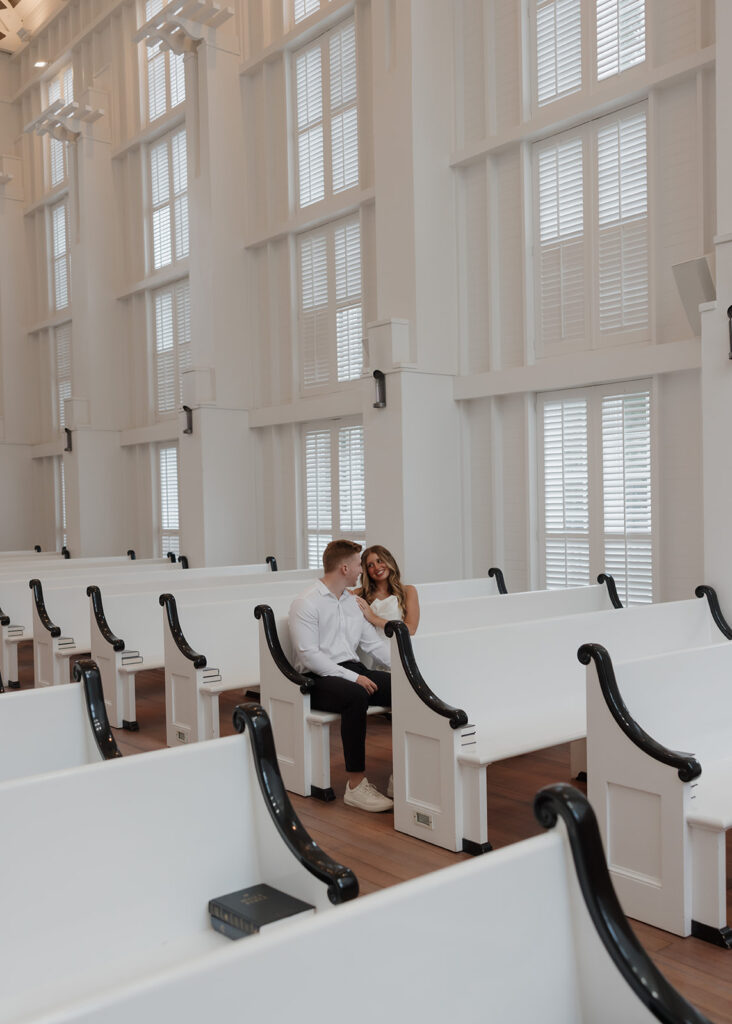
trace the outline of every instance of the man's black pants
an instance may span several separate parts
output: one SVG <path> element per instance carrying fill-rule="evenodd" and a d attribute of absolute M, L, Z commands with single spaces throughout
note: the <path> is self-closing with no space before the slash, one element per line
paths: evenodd
<path fill-rule="evenodd" d="M 371 706 L 391 706 L 391 677 L 389 672 L 368 669 L 360 662 L 348 661 L 340 664 L 345 668 L 367 677 L 377 684 L 376 692 L 370 694 L 358 683 L 335 676 L 324 677 L 312 675 L 314 686 L 310 693 L 312 709 L 341 714 L 341 733 L 346 771 L 356 773 L 365 771 L 365 744 L 367 708 Z"/>

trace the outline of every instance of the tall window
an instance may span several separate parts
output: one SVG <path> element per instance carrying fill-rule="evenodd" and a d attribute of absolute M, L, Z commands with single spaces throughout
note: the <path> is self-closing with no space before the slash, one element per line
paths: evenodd
<path fill-rule="evenodd" d="M 153 292 L 154 320 L 154 363 L 156 410 L 159 415 L 171 414 L 183 404 L 182 374 L 191 364 L 191 327 L 189 282 L 185 280 Z"/>
<path fill-rule="evenodd" d="M 151 146 L 149 152 L 151 183 L 152 229 L 152 258 L 154 270 L 189 256 L 186 132 L 183 128 L 166 136 Z"/>
<path fill-rule="evenodd" d="M 623 341 L 640 340 L 649 327 L 648 204 L 646 108 L 634 107 L 535 146 L 535 188 L 538 242 L 535 259 L 537 326 L 537 355 L 549 355 L 568 349 L 589 348 L 618 338 Z"/>
<path fill-rule="evenodd" d="M 342 538 L 363 542 L 365 538 L 364 443 L 362 426 L 354 422 L 342 425 L 322 425 L 305 430 L 304 437 L 306 547 L 309 568 L 322 567 L 322 552 L 331 539 Z"/>
<path fill-rule="evenodd" d="M 162 50 L 158 41 L 152 47 L 145 46 L 146 61 L 147 107 L 148 121 L 152 122 L 185 100 L 184 55 L 177 55 L 168 50 Z M 145 0 L 145 21 L 148 21 L 161 11 L 166 0 Z"/>
<path fill-rule="evenodd" d="M 317 41 L 295 54 L 295 83 L 296 139 L 299 206 L 304 207 L 357 185 L 359 180 L 356 43 L 354 21 L 350 21 L 326 34 Z"/>
<path fill-rule="evenodd" d="M 67 164 L 67 143 L 48 136 L 48 178 L 51 188 L 58 186 L 66 179 L 68 171 Z M 65 105 L 73 100 L 73 66 L 68 65 L 48 83 L 48 104 L 50 105 L 59 100 Z"/>
<path fill-rule="evenodd" d="M 360 229 L 358 217 L 352 217 L 324 226 L 301 236 L 299 243 L 299 311 L 301 346 L 302 382 L 305 388 L 357 379 L 361 374 L 363 362 L 362 286 Z"/>
<path fill-rule="evenodd" d="M 170 551 L 174 552 L 176 556 L 180 553 L 179 524 L 178 479 L 178 450 L 176 445 L 168 445 L 159 447 L 159 461 L 160 535 L 161 551 L 163 555 Z"/>
<path fill-rule="evenodd" d="M 56 550 L 60 551 L 62 547 L 66 547 L 68 539 L 67 528 L 67 512 L 65 478 L 63 456 L 57 456 L 53 458 L 54 472 L 54 487 L 56 503 L 55 513 L 56 525 Z"/>
<path fill-rule="evenodd" d="M 68 235 L 68 207 L 65 199 L 50 208 L 49 214 L 50 224 L 50 259 L 51 301 L 53 307 L 56 311 L 68 308 L 70 300 L 70 265 Z"/>
<path fill-rule="evenodd" d="M 59 431 L 63 431 L 66 425 L 65 418 L 64 400 L 72 396 L 72 362 L 71 339 L 71 323 L 66 323 L 54 329 L 54 404 L 56 415 L 56 425 Z"/>
<path fill-rule="evenodd" d="M 320 9 L 320 0 L 292 0 L 293 4 L 293 14 L 294 22 L 298 23 L 306 18 Z"/>
<path fill-rule="evenodd" d="M 541 106 L 581 90 L 590 75 L 587 71 L 583 76 L 583 18 L 591 17 L 591 5 L 583 0 L 535 0 L 534 15 L 534 43 L 535 97 L 537 105 Z M 598 81 L 619 74 L 644 61 L 646 56 L 645 0 L 595 0 L 593 25 L 588 27 L 587 37 L 593 35 L 595 75 Z"/>
<path fill-rule="evenodd" d="M 648 603 L 653 597 L 653 545 L 651 487 L 651 403 L 649 386 L 636 384 L 590 388 L 572 393 L 539 396 L 542 464 L 544 579 L 547 588 L 587 585 L 600 569 L 614 575 L 623 603 Z"/>

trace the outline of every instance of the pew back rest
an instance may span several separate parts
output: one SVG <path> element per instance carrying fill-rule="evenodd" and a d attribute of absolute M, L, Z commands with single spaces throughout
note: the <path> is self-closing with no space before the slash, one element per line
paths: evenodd
<path fill-rule="evenodd" d="M 618 1024 L 649 1024 L 655 1018 L 630 992 L 591 928 L 560 833 L 539 836 L 466 863 L 458 864 L 352 902 L 334 913 L 295 921 L 289 928 L 258 937 L 257 941 L 236 943 L 228 954 L 172 971 L 163 977 L 124 993 L 120 1002 L 103 1002 L 73 1018 L 84 1024 L 93 1024 L 95 1011 L 106 1024 L 125 1024 L 130 1020 L 173 1020 L 185 1024 L 207 1019 L 213 998 L 220 1013 L 236 1013 L 246 988 L 248 1015 L 267 1024 L 307 1015 L 325 1024 L 342 1022 L 344 1001 L 353 995 L 345 974 L 337 970 L 324 986 L 321 965 L 342 962 L 344 953 L 367 961 L 379 949 L 379 984 L 361 987 L 349 1007 L 348 1024 L 371 1024 L 384 1015 L 390 1020 L 450 1021 L 493 1020 L 516 1024 L 539 1019 L 546 1024 Z M 526 942 L 527 921 L 541 942 Z"/>
<path fill-rule="evenodd" d="M 242 573 L 239 566 L 187 569 L 175 577 L 175 592 L 207 586 L 226 588 L 233 586 L 247 586 L 252 589 L 271 586 L 284 587 L 288 586 L 296 593 L 304 587 L 307 582 L 316 578 L 316 570 L 300 570 L 259 573 Z M 169 578 L 149 575 L 139 580 L 121 580 L 104 588 L 103 598 L 106 593 L 129 593 L 155 589 L 161 581 L 165 587 L 169 586 Z"/>
<path fill-rule="evenodd" d="M 553 714 L 559 714 L 565 706 L 584 711 L 585 673 L 576 656 L 578 647 L 587 642 L 602 643 L 618 659 L 626 660 L 679 648 L 702 646 L 720 637 L 705 601 L 695 599 L 508 624 L 503 626 L 428 635 L 419 632 L 411 639 L 416 661 L 429 687 L 445 702 L 465 709 L 471 721 L 486 715 L 517 716 L 517 722 L 526 712 L 540 714 L 542 708 L 551 707 Z M 392 658 L 399 658 L 393 645 Z M 505 700 L 510 693 L 515 699 Z"/>
<path fill-rule="evenodd" d="M 207 900 L 263 880 L 321 907 L 329 906 L 324 886 L 301 868 L 275 831 L 255 777 L 247 734 L 169 750 L 163 750 L 0 785 L 0 832 L 4 854 L 15 868 L 0 877 L 0 903 L 4 924 L 13 938 L 5 953 L 3 1007 L 12 1019 L 36 999 L 52 999 L 57 1003 L 77 991 L 137 969 L 142 973 L 157 959 L 185 946 L 187 936 L 209 934 Z"/>
<path fill-rule="evenodd" d="M 206 656 L 208 666 L 218 668 L 225 680 L 240 681 L 244 684 L 260 682 L 260 667 L 258 634 L 259 625 L 254 616 L 254 608 L 261 603 L 261 598 L 251 596 L 238 601 L 213 602 L 184 604 L 179 610 L 179 619 L 185 639 L 194 650 Z M 267 594 L 266 599 L 276 615 L 286 614 L 293 599 L 293 594 L 285 594 L 277 597 Z M 165 625 L 166 661 L 168 645 L 173 642 L 167 623 L 167 616 L 163 608 Z"/>
<path fill-rule="evenodd" d="M 658 742 L 672 749 L 693 753 L 704 767 L 705 759 L 732 759 L 732 747 L 729 742 L 729 726 L 732 721 L 732 643 L 725 642 L 704 647 L 677 651 L 615 664 L 615 675 L 621 695 L 635 721 Z M 590 685 L 598 685 L 594 669 L 591 665 L 588 669 Z"/>
<path fill-rule="evenodd" d="M 66 686 L 11 692 L 3 695 L 0 704 L 0 782 L 101 761 L 101 756 L 93 737 L 81 683 L 71 683 Z"/>
<path fill-rule="evenodd" d="M 105 617 L 111 631 L 125 642 L 126 648 L 137 650 L 144 658 L 161 657 L 164 649 L 164 626 L 160 616 L 159 606 L 160 582 L 139 591 L 125 584 L 124 590 L 117 586 L 101 588 Z M 272 601 L 284 594 L 290 601 L 302 588 L 302 581 L 288 581 L 281 583 L 260 582 L 253 585 L 240 583 L 238 578 L 233 578 L 210 585 L 210 580 L 199 577 L 196 586 L 180 586 L 180 580 L 176 579 L 173 589 L 179 614 L 183 608 L 211 602 L 218 604 L 244 602 L 252 610 L 263 599 L 268 600 L 271 592 Z M 93 637 L 94 612 L 89 598 Z"/>
<path fill-rule="evenodd" d="M 476 596 L 471 597 L 430 599 L 421 605 L 419 633 L 441 632 L 493 626 L 539 618 L 558 617 L 574 614 L 606 610 L 611 608 L 607 590 L 604 586 L 594 585 L 586 587 L 561 590 L 546 590 L 504 595 Z"/>

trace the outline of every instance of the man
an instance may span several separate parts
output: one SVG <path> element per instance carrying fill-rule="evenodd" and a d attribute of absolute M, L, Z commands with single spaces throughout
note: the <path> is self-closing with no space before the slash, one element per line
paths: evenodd
<path fill-rule="evenodd" d="M 367 669 L 358 659 L 357 648 L 374 655 L 380 663 L 390 664 L 390 646 L 366 620 L 349 588 L 356 586 L 361 569 L 359 554 L 362 546 L 346 539 L 329 542 L 323 553 L 324 575 L 293 601 L 289 614 L 290 635 L 293 643 L 295 667 L 313 677 L 315 684 L 311 692 L 311 705 L 313 709 L 337 713 L 341 715 L 341 733 L 347 776 L 344 801 L 347 805 L 374 812 L 393 809 L 393 801 L 376 790 L 365 776 L 365 744 L 367 708 L 374 705 L 390 706 L 391 700 L 391 673 Z"/>

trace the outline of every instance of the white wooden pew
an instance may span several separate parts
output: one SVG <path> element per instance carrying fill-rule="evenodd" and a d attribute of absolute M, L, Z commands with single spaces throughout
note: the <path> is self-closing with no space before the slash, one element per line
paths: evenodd
<path fill-rule="evenodd" d="M 448 1021 L 563 1024 L 648 1024 L 657 1019 L 669 1024 L 710 1024 L 663 977 L 636 939 L 619 906 L 608 877 L 594 816 L 585 799 L 569 786 L 555 786 L 542 791 L 535 801 L 540 822 L 553 830 L 496 852 L 489 857 L 455 865 L 360 899 L 329 914 L 303 918 L 286 929 L 236 942 L 230 948 L 143 978 L 114 990 L 104 987 L 85 999 L 76 998 L 43 1018 L 46 1024 L 157 1024 L 163 1020 L 184 1024 L 245 1019 L 267 1024 L 304 1020 L 328 1024 L 372 1024 L 377 1020 L 444 1024 Z M 348 964 L 369 964 L 371 981 L 355 987 Z"/>
<path fill-rule="evenodd" d="M 106 715 L 99 673 L 87 662 L 79 662 L 74 667 L 76 682 L 66 686 L 24 691 L 4 694 L 0 702 L 0 783 L 13 779 L 85 765 L 121 756 L 112 735 Z"/>
<path fill-rule="evenodd" d="M 0 912 L 4 926 L 2 1019 L 28 1019 L 57 1013 L 69 1003 L 140 981 L 172 966 L 191 968 L 212 954 L 229 952 L 233 943 L 210 927 L 208 900 L 263 881 L 314 905 L 318 911 L 358 894 L 354 873 L 331 860 L 312 840 L 294 813 L 277 771 L 269 724 L 262 709 L 251 704 L 238 713 L 238 724 L 246 733 L 185 748 L 158 751 L 0 784 L 0 845 L 11 869 L 0 874 Z"/>
<path fill-rule="evenodd" d="M 261 700 L 273 721 L 281 770 L 289 791 L 326 800 L 336 798 L 330 783 L 330 725 L 340 718 L 336 714 L 314 710 L 310 706 L 311 679 L 294 671 L 287 609 L 269 609 L 263 603 L 256 616 L 261 619 L 260 644 Z M 602 575 L 602 584 L 565 590 L 541 591 L 502 595 L 460 597 L 459 581 L 419 586 L 421 614 L 418 635 L 509 623 L 540 618 L 556 617 L 601 609 L 610 610 L 617 599 L 612 578 Z M 478 592 L 485 580 L 462 580 L 469 595 Z M 369 709 L 369 714 L 382 713 L 384 709 Z"/>
<path fill-rule="evenodd" d="M 28 583 L 32 576 L 58 582 L 82 579 L 88 582 L 89 577 L 120 570 L 133 564 L 137 570 L 149 571 L 154 567 L 162 570 L 171 566 L 169 559 L 132 560 L 128 557 L 111 557 L 107 558 L 84 558 L 69 560 L 59 557 L 55 561 L 11 562 L 6 565 L 0 564 L 0 690 L 5 684 L 12 688 L 18 688 L 17 655 L 17 644 L 33 637 L 33 600 L 28 588 Z"/>
<path fill-rule="evenodd" d="M 137 730 L 135 680 L 138 672 L 165 667 L 164 627 L 159 610 L 160 591 L 169 589 L 169 580 L 147 577 L 140 581 L 89 586 L 86 591 L 90 602 L 90 649 L 92 658 L 98 663 L 102 677 L 108 714 L 113 727 Z M 175 578 L 175 592 L 179 605 L 221 600 L 256 596 L 272 592 L 295 595 L 316 574 L 314 570 L 279 571 L 274 576 L 269 570 L 266 574 L 234 573 L 234 567 L 210 569 L 192 569 Z"/>
<path fill-rule="evenodd" d="M 486 797 L 486 766 L 493 762 L 561 743 L 583 740 L 586 734 L 585 676 L 574 654 L 584 642 L 601 642 L 620 657 L 630 658 L 716 642 L 720 635 L 705 601 L 690 600 L 509 624 L 498 627 L 410 637 L 403 623 L 389 623 L 386 633 L 395 632 L 392 651 L 392 718 L 394 765 L 395 828 L 450 850 L 479 853 L 489 849 Z M 583 767 L 581 746 L 575 743 L 571 765 L 572 775 Z"/>
<path fill-rule="evenodd" d="M 34 683 L 36 687 L 56 685 L 69 681 L 69 659 L 90 651 L 90 623 L 86 587 L 89 577 L 87 573 L 76 578 L 44 576 L 45 584 L 38 577 L 28 581 L 32 597 L 32 630 L 34 665 Z M 183 574 L 178 563 L 147 564 L 132 562 L 119 567 L 105 567 L 94 570 L 93 578 L 98 581 L 142 580 L 148 577 L 157 579 L 160 587 L 162 580 L 161 571 L 168 567 L 163 585 L 169 585 L 168 581 L 174 570 L 176 576 Z M 20 638 L 14 635 L 12 639 L 16 641 Z M 21 639 L 28 639 L 24 633 Z"/>
<path fill-rule="evenodd" d="M 600 644 L 583 645 L 577 655 L 584 664 L 592 662 L 587 674 L 588 792 L 600 820 L 605 849 L 610 851 L 611 872 L 624 909 L 630 916 L 680 935 L 693 935 L 732 950 L 732 932 L 727 923 L 726 833 L 732 826 L 732 644 L 725 643 L 630 661 L 621 661 Z"/>

